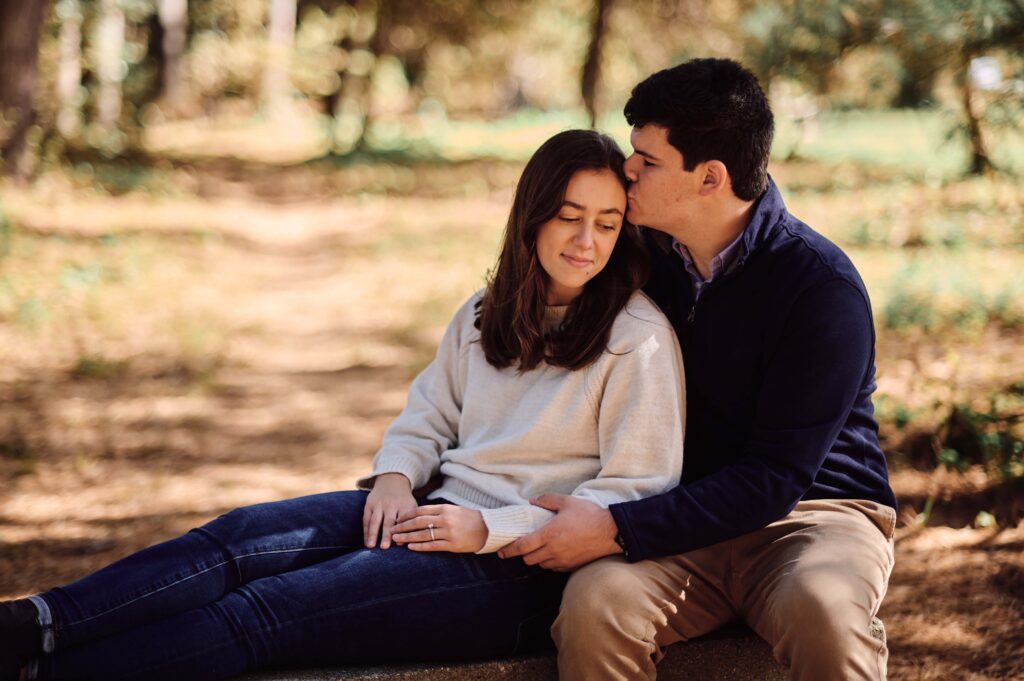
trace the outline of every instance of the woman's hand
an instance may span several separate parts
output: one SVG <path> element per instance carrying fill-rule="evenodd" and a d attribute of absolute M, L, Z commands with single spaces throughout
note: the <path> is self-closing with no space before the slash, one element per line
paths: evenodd
<path fill-rule="evenodd" d="M 480 511 L 449 504 L 420 506 L 407 517 L 403 516 L 393 529 L 393 538 L 396 544 L 406 544 L 410 550 L 423 551 L 477 552 L 485 545 L 488 535 L 488 530 Z"/>
<path fill-rule="evenodd" d="M 368 548 L 372 548 L 376 545 L 377 537 L 381 536 L 380 549 L 386 549 L 391 546 L 393 528 L 398 519 L 409 516 L 416 511 L 417 503 L 411 492 L 411 481 L 402 473 L 385 473 L 375 477 L 373 486 L 365 503 L 363 517 L 364 544 Z"/>

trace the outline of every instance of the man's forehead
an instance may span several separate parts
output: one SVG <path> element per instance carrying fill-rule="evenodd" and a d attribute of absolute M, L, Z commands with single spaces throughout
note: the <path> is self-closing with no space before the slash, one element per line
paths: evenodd
<path fill-rule="evenodd" d="M 633 127 L 630 136 L 630 142 L 636 152 L 643 155 L 664 156 L 674 149 L 668 142 L 668 128 L 652 123 L 639 127 Z"/>

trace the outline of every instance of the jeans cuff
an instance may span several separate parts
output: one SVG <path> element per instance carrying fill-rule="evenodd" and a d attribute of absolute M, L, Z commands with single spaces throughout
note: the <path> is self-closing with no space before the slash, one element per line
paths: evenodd
<path fill-rule="evenodd" d="M 42 636 L 42 650 L 44 654 L 49 654 L 53 652 L 55 647 L 55 635 L 54 622 L 51 609 L 45 600 L 39 595 L 28 596 L 28 600 L 34 604 L 38 611 L 37 621 L 40 627 Z"/>

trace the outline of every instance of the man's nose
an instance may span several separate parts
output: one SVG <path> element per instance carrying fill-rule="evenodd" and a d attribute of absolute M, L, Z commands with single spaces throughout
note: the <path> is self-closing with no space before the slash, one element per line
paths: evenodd
<path fill-rule="evenodd" d="M 634 182 L 637 180 L 636 163 L 638 156 L 634 153 L 629 156 L 624 162 L 623 169 L 625 175 L 630 182 Z"/>

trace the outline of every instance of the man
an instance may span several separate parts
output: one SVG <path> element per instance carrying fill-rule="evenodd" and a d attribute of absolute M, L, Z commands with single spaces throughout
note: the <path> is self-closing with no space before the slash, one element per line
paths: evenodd
<path fill-rule="evenodd" d="M 790 667 L 793 680 L 884 679 L 887 657 L 886 645 L 869 635 L 869 624 L 882 599 L 892 566 L 895 508 L 870 397 L 874 389 L 874 333 L 869 301 L 859 274 L 840 249 L 789 214 L 766 169 L 773 133 L 773 116 L 755 77 L 734 61 L 701 58 L 655 74 L 636 86 L 625 109 L 634 149 L 624 168 L 630 181 L 628 219 L 645 226 L 653 272 L 646 290 L 673 322 L 684 354 L 688 399 L 684 465 L 681 485 L 665 494 L 604 509 L 580 499 L 547 494 L 534 502 L 558 513 L 547 526 L 503 549 L 502 555 L 557 570 L 580 568 L 571 578 L 552 634 L 559 648 L 559 668 L 562 679 L 653 679 L 662 646 L 706 634 L 733 620 L 743 620 L 772 645 L 776 658 Z"/>

